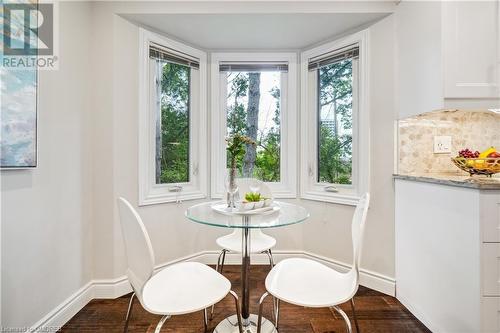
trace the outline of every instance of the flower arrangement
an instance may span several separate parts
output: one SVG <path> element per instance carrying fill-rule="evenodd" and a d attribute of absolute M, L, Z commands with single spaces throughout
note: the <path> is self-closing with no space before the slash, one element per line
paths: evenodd
<path fill-rule="evenodd" d="M 235 180 L 236 176 L 237 159 L 245 153 L 245 145 L 256 145 L 256 142 L 250 138 L 246 136 L 237 133 L 227 137 L 226 142 L 227 146 L 226 149 L 229 160 L 229 182 L 228 186 L 230 190 L 227 192 L 234 192 L 231 190 L 236 188 Z M 234 204 L 232 195 L 228 195 L 228 205 L 233 206 Z"/>

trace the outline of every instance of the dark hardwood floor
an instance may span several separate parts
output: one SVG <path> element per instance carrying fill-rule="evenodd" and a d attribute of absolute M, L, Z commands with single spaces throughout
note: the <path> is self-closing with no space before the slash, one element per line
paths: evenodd
<path fill-rule="evenodd" d="M 394 298 L 361 286 L 355 298 L 360 329 L 362 333 L 387 332 L 401 333 L 406 332 L 431 332 Z M 101 332 L 105 333 L 122 332 L 125 315 L 130 294 L 113 300 L 93 300 L 86 306 L 62 328 L 61 332 Z M 340 316 L 334 317 L 329 309 L 313 309 L 294 306 L 282 302 L 280 321 L 280 333 L 337 333 L 346 331 L 344 322 Z M 198 313 L 172 317 L 163 327 L 162 332 L 190 333 L 203 332 L 203 313 Z M 129 326 L 129 332 L 134 333 L 153 332 L 160 316 L 149 314 L 136 301 Z M 264 280 L 268 270 L 268 266 L 251 266 L 251 313 L 258 313 L 258 301 L 264 290 Z M 209 324 L 209 329 L 213 329 L 222 319 L 235 312 L 233 299 L 229 296 L 216 306 L 213 320 Z M 223 273 L 231 280 L 233 289 L 239 294 L 240 288 L 240 266 L 226 266 Z M 271 318 L 271 298 L 268 298 L 264 314 L 267 318 Z M 352 314 L 348 303 L 341 306 L 352 320 Z"/>

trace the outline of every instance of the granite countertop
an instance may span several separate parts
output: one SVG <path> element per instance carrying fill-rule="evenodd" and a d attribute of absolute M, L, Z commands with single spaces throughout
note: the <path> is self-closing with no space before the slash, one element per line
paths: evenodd
<path fill-rule="evenodd" d="M 423 182 L 446 185 L 449 186 L 454 186 L 477 189 L 484 190 L 500 190 L 500 178 L 496 177 L 475 176 L 471 177 L 467 175 L 452 173 L 424 173 L 420 174 L 393 174 L 394 179 L 400 179 Z"/>

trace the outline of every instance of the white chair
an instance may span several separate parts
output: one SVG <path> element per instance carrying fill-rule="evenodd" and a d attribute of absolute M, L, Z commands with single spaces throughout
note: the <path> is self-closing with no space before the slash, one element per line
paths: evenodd
<path fill-rule="evenodd" d="M 224 266 L 226 254 L 227 252 L 242 253 L 242 228 L 236 228 L 232 233 L 218 238 L 216 241 L 217 245 L 222 248 L 217 261 L 216 270 L 222 274 Z M 276 244 L 276 239 L 263 233 L 260 229 L 252 229 L 250 233 L 250 254 L 264 253 L 268 256 L 271 268 L 274 266 L 274 261 L 271 250 Z M 257 182 L 259 185 L 259 193 L 266 198 L 272 198 L 272 193 L 269 187 L 264 182 L 249 178 L 240 178 L 236 180 L 240 196 L 244 196 L 246 192 L 250 192 L 250 186 L 252 182 Z M 210 316 L 212 317 L 214 309 L 213 305 Z"/>
<path fill-rule="evenodd" d="M 154 274 L 154 252 L 147 231 L 139 215 L 125 199 L 119 198 L 118 205 L 128 264 L 127 275 L 134 292 L 131 296 L 125 321 L 124 332 L 128 331 L 128 325 L 135 295 L 146 311 L 163 316 L 157 325 L 154 333 L 159 333 L 163 325 L 171 316 L 203 311 L 205 332 L 208 330 L 207 309 L 224 298 L 230 293 L 235 299 L 239 329 L 242 333 L 240 314 L 237 295 L 231 290 L 231 284 L 229 280 L 208 266 L 200 263 L 192 262 L 185 262 L 171 265 Z"/>
<path fill-rule="evenodd" d="M 274 313 L 276 329 L 278 328 L 279 320 L 279 300 L 299 306 L 318 308 L 325 307 L 332 308 L 338 312 L 345 320 L 348 332 L 352 332 L 351 324 L 347 315 L 338 305 L 350 301 L 352 308 L 357 332 L 359 333 L 353 298 L 359 288 L 359 267 L 364 229 L 369 202 L 369 194 L 367 193 L 360 200 L 355 211 L 352 222 L 353 263 L 352 268 L 346 273 L 341 273 L 313 260 L 298 258 L 286 259 L 277 264 L 266 277 L 265 286 L 267 291 L 260 299 L 257 333 L 260 333 L 263 303 L 264 299 L 270 294 L 277 299 L 277 308 Z"/>

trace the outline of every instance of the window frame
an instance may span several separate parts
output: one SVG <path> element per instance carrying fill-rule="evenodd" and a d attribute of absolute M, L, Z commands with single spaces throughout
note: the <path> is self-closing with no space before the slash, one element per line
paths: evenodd
<path fill-rule="evenodd" d="M 300 192 L 301 198 L 305 199 L 349 205 L 356 205 L 363 193 L 368 191 L 369 187 L 370 140 L 369 125 L 369 102 L 368 53 L 369 31 L 365 30 L 354 34 L 319 46 L 305 51 L 301 53 L 301 134 L 302 142 L 312 143 L 308 145 L 302 145 L 301 150 L 300 173 Z M 353 152 L 352 185 L 318 183 L 318 126 L 317 93 L 317 75 L 310 75 L 308 67 L 309 59 L 352 45 L 357 43 L 359 47 L 357 94 L 352 98 L 357 100 L 357 109 L 353 109 Z M 333 186 L 338 192 L 326 191 L 329 186 Z"/>
<path fill-rule="evenodd" d="M 206 198 L 208 193 L 207 132 L 206 124 L 207 120 L 207 54 L 202 51 L 152 32 L 140 27 L 139 34 L 139 90 L 138 121 L 139 125 L 138 170 L 139 206 L 163 203 Z M 155 175 L 156 161 L 156 109 L 153 105 L 151 90 L 151 77 L 149 51 L 149 47 L 151 43 L 157 44 L 199 59 L 198 79 L 194 79 L 191 71 L 189 129 L 190 133 L 189 140 L 189 181 L 185 183 L 179 183 L 157 184 Z"/>
<path fill-rule="evenodd" d="M 288 62 L 288 72 L 285 80 L 281 79 L 280 130 L 281 141 L 280 158 L 280 182 L 267 182 L 275 198 L 297 198 L 297 152 L 298 136 L 294 137 L 293 133 L 297 133 L 297 84 L 298 80 L 297 59 L 297 54 L 292 52 L 258 53 L 223 52 L 211 54 L 211 174 L 211 198 L 222 198 L 224 191 L 224 182 L 226 169 L 226 146 L 225 141 L 227 125 L 226 120 L 225 100 L 226 96 L 225 78 L 219 73 L 219 66 L 221 62 Z"/>

